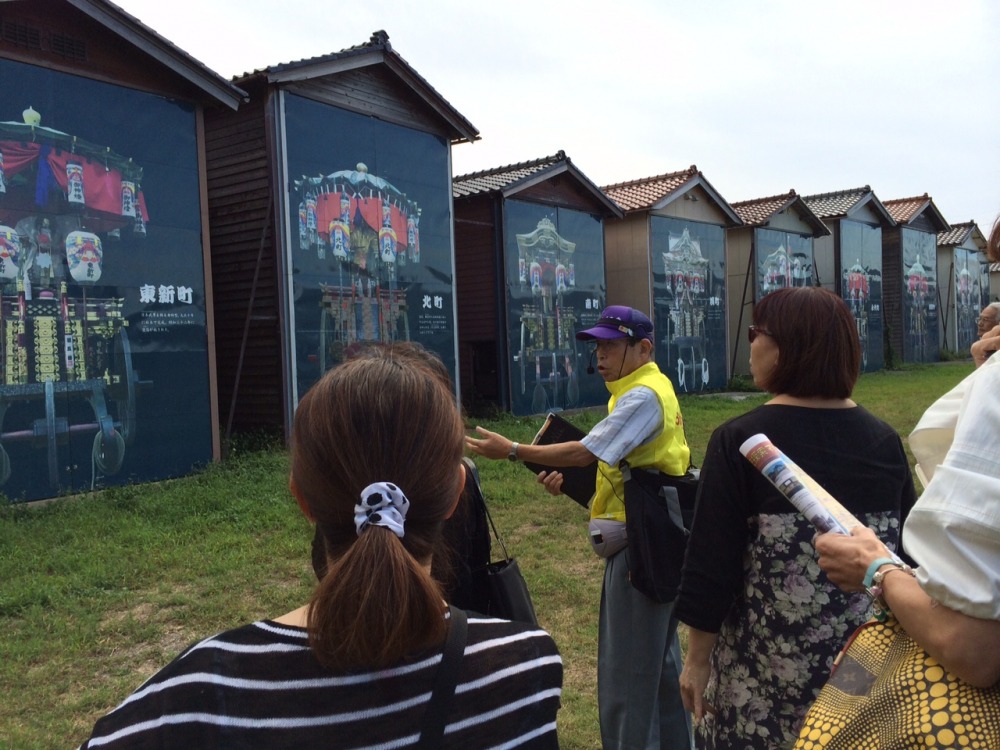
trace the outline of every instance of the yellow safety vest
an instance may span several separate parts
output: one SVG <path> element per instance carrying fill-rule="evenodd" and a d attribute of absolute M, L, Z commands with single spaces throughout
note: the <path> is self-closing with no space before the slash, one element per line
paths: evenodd
<path fill-rule="evenodd" d="M 624 393 L 638 386 L 646 386 L 656 394 L 663 414 L 663 428 L 656 438 L 634 449 L 625 459 L 632 468 L 654 468 L 666 474 L 678 476 L 684 474 L 690 464 L 690 451 L 683 431 L 683 420 L 678 401 L 671 383 L 653 361 L 638 368 L 629 375 L 605 384 L 612 395 L 608 404 L 609 415 L 613 410 L 615 403 Z M 625 521 L 624 492 L 624 481 L 618 468 L 599 460 L 595 496 L 591 505 L 591 517 Z"/>

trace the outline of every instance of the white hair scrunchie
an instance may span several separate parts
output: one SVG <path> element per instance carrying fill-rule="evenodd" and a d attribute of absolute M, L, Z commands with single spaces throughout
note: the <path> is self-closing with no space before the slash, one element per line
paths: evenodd
<path fill-rule="evenodd" d="M 404 537 L 404 522 L 410 503 L 406 496 L 396 485 L 386 482 L 377 482 L 367 486 L 360 494 L 360 503 L 355 505 L 355 524 L 358 536 L 370 524 L 388 528 L 400 538 Z"/>

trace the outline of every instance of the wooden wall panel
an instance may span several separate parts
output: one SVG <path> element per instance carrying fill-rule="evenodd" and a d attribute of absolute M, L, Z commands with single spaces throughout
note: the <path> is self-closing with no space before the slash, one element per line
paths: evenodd
<path fill-rule="evenodd" d="M 608 218 L 604 223 L 606 287 L 606 305 L 619 304 L 631 306 L 650 314 L 651 310 L 652 280 L 649 253 L 649 218 L 646 212 L 637 212 L 622 219 Z"/>
<path fill-rule="evenodd" d="M 897 362 L 903 361 L 904 347 L 904 319 L 902 293 L 903 285 L 901 231 L 899 227 L 883 228 L 882 235 L 882 283 L 884 334 Z"/>
<path fill-rule="evenodd" d="M 386 69 L 379 67 L 368 67 L 340 74 L 287 84 L 284 89 L 290 92 L 356 112 L 428 132 L 439 133 L 446 132 L 446 126 L 442 120 L 435 117 L 434 112 L 427 104 Z"/>
<path fill-rule="evenodd" d="M 561 174 L 518 192 L 510 197 L 519 200 L 526 200 L 593 213 L 604 213 L 606 209 L 595 198 L 591 193 L 583 188 L 578 181 L 566 174 Z"/>
<path fill-rule="evenodd" d="M 284 421 L 277 259 L 273 223 L 274 211 L 269 200 L 270 173 L 265 116 L 266 92 L 259 88 L 253 101 L 236 112 L 212 110 L 206 114 L 206 148 L 215 314 L 220 413 L 223 429 L 231 423 L 235 432 L 280 429 Z M 249 327 L 245 350 L 242 344 L 249 314 Z"/>
<path fill-rule="evenodd" d="M 728 374 L 730 378 L 736 374 L 749 375 L 749 345 L 744 334 L 746 327 L 751 324 L 755 291 L 755 270 L 752 264 L 753 237 L 756 230 L 751 227 L 739 227 L 726 231 L 726 286 L 727 324 L 729 347 L 727 354 Z"/>
<path fill-rule="evenodd" d="M 191 101 L 206 101 L 206 93 L 149 55 L 145 51 L 65 2 L 57 0 L 32 0 L 28 2 L 0 2 L 0 57 L 26 62 L 119 85 L 123 85 Z"/>
<path fill-rule="evenodd" d="M 455 285 L 458 311 L 459 373 L 463 404 L 467 410 L 474 411 L 484 401 L 498 402 L 503 391 L 499 381 L 499 357 L 503 356 L 504 348 L 498 340 L 498 331 L 504 311 L 497 297 L 498 286 L 503 282 L 497 276 L 497 248 L 502 229 L 495 224 L 498 196 L 484 194 L 458 200 L 454 203 L 456 262 Z"/>

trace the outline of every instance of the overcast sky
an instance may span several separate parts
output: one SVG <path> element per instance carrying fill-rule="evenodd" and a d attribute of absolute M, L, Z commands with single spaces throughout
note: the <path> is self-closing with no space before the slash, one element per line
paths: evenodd
<path fill-rule="evenodd" d="M 870 185 L 882 201 L 928 193 L 949 222 L 975 220 L 987 234 L 1000 208 L 1000 4 L 992 0 L 839 0 L 835 4 L 792 0 L 619 0 L 615 3 L 586 0 L 470 0 L 283 2 L 276 0 L 116 0 L 127 11 L 224 77 L 284 62 L 322 55 L 366 42 L 373 31 L 384 28 L 394 49 L 480 131 L 482 140 L 453 148 L 455 175 L 552 155 L 561 148 L 595 184 L 605 185 L 683 169 L 694 163 L 729 203 L 782 193 L 792 188 L 805 195 Z"/>

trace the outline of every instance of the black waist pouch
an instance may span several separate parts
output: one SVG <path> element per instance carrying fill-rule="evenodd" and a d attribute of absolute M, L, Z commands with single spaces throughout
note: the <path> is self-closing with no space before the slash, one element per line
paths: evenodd
<path fill-rule="evenodd" d="M 684 476 L 670 476 L 657 471 L 630 468 L 624 461 L 620 467 L 624 481 L 629 579 L 633 587 L 654 601 L 664 603 L 673 601 L 678 592 L 688 533 L 688 526 L 693 515 L 697 486 L 697 473 L 690 471 Z"/>

